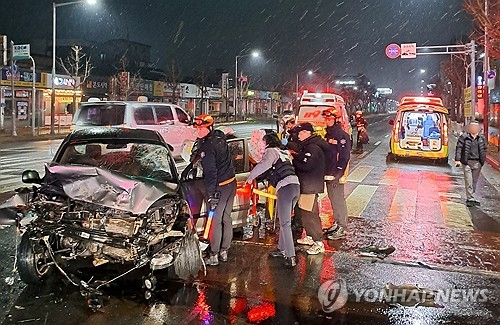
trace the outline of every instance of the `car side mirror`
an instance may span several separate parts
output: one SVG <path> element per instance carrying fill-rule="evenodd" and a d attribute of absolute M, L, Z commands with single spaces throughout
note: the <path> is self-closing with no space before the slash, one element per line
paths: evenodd
<path fill-rule="evenodd" d="M 22 173 L 22 182 L 24 183 L 28 183 L 41 184 L 42 182 L 41 177 L 40 179 L 39 173 L 35 170 L 27 170 Z"/>
<path fill-rule="evenodd" d="M 391 119 L 387 122 L 391 125 L 394 125 L 394 121 L 395 120 Z"/>

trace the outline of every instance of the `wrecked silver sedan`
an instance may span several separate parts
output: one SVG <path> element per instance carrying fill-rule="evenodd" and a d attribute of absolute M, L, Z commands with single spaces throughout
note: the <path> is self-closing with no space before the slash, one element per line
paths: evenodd
<path fill-rule="evenodd" d="M 17 248 L 17 266 L 21 279 L 28 284 L 37 284 L 53 274 L 59 273 L 70 282 L 80 287 L 89 295 L 98 294 L 103 286 L 137 269 L 149 266 L 151 275 L 143 279 L 146 289 L 154 289 L 156 281 L 153 275 L 154 270 L 170 268 L 181 278 L 197 275 L 203 264 L 198 238 L 191 222 L 192 218 L 185 194 L 180 183 L 169 147 L 157 132 L 145 130 L 111 129 L 74 131 L 64 140 L 51 163 L 47 165 L 45 175 L 41 179 L 36 171 L 25 171 L 22 176 L 24 182 L 38 185 L 18 190 L 18 194 L 5 204 L 4 208 L 10 206 L 22 235 Z M 118 275 L 101 281 L 92 280 L 92 274 L 85 278 L 78 278 L 70 271 L 69 265 L 78 261 L 87 263 L 87 267 L 98 268 L 102 265 L 115 264 L 119 270 Z"/>

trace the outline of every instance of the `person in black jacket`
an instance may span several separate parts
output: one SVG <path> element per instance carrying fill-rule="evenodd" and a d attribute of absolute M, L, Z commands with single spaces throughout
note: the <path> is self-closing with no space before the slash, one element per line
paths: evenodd
<path fill-rule="evenodd" d="M 363 116 L 363 115 L 362 111 L 356 111 L 355 115 L 355 119 L 357 134 L 357 141 L 355 153 L 362 153 L 363 151 L 363 144 L 361 140 L 361 137 L 362 133 L 366 133 L 366 131 L 368 124 L 366 120 Z"/>
<path fill-rule="evenodd" d="M 474 197 L 481 169 L 486 160 L 487 148 L 486 141 L 483 135 L 479 134 L 480 130 L 480 126 L 477 122 L 473 121 L 467 127 L 466 131 L 459 138 L 457 143 L 454 162 L 458 168 L 462 164 L 465 178 L 466 198 L 466 204 L 468 207 L 479 206 L 480 202 Z"/>
<path fill-rule="evenodd" d="M 342 129 L 340 122 L 341 115 L 335 107 L 322 112 L 326 125 L 326 133 L 325 137 L 330 149 L 327 161 L 325 180 L 329 199 L 333 209 L 335 222 L 326 232 L 329 240 L 336 240 L 345 238 L 345 230 L 347 226 L 347 219 L 348 215 L 346 202 L 344 194 L 344 184 L 339 183 L 340 179 L 344 174 L 350 159 L 351 140 L 349 134 Z"/>
<path fill-rule="evenodd" d="M 194 119 L 194 126 L 197 132 L 198 140 L 197 154 L 199 157 L 203 169 L 205 186 L 208 197 L 208 208 L 213 216 L 210 232 L 210 250 L 208 258 L 205 261 L 206 265 L 215 266 L 219 264 L 219 257 L 223 262 L 227 261 L 228 257 L 227 253 L 232 240 L 232 220 L 231 215 L 233 203 L 236 192 L 236 184 L 235 173 L 230 152 L 224 133 L 213 129 L 214 120 L 210 115 L 202 114 Z"/>
<path fill-rule="evenodd" d="M 310 123 L 302 123 L 297 126 L 299 145 L 299 150 L 293 157 L 293 162 L 300 184 L 300 194 L 297 211 L 300 217 L 307 234 L 307 236 L 298 240 L 297 243 L 311 246 L 306 253 L 313 255 L 321 253 L 325 250 L 322 240 L 322 229 L 318 206 L 318 194 L 323 193 L 324 188 L 325 164 L 325 155 L 320 145 L 326 141 L 313 134 L 314 130 Z"/>

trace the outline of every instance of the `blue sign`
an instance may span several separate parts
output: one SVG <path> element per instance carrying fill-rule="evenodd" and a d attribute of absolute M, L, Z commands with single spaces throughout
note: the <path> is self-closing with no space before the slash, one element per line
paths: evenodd
<path fill-rule="evenodd" d="M 495 79 L 496 75 L 496 71 L 494 70 L 489 70 L 487 76 L 488 74 L 488 79 Z"/>

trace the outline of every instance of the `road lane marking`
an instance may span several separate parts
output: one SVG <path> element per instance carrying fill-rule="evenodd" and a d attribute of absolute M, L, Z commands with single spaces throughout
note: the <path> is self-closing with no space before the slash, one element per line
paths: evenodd
<path fill-rule="evenodd" d="M 391 135 L 389 134 L 388 134 L 383 137 L 387 138 Z"/>
<path fill-rule="evenodd" d="M 356 187 L 351 194 L 347 197 L 346 201 L 348 210 L 348 216 L 360 217 L 363 212 L 366 208 L 378 187 L 378 186 L 369 185 L 365 185 L 361 184 Z"/>
<path fill-rule="evenodd" d="M 441 207 L 444 223 L 447 227 L 454 228 L 459 228 L 469 230 L 473 230 L 473 224 L 471 218 L 470 212 L 464 204 L 451 201 L 441 201 Z"/>
<path fill-rule="evenodd" d="M 381 141 L 377 141 L 374 145 L 376 146 L 380 145 Z"/>
<path fill-rule="evenodd" d="M 363 181 L 366 176 L 372 171 L 374 167 L 372 166 L 359 166 L 349 174 L 347 178 L 347 181 L 351 182 L 355 182 L 359 183 Z"/>
<path fill-rule="evenodd" d="M 417 190 L 411 189 L 398 188 L 393 198 L 391 206 L 389 213 L 389 219 L 393 221 L 398 220 L 415 221 L 417 204 Z"/>
<path fill-rule="evenodd" d="M 460 194 L 444 192 L 438 192 L 439 196 L 448 198 L 452 198 L 461 199 L 461 195 Z"/>

